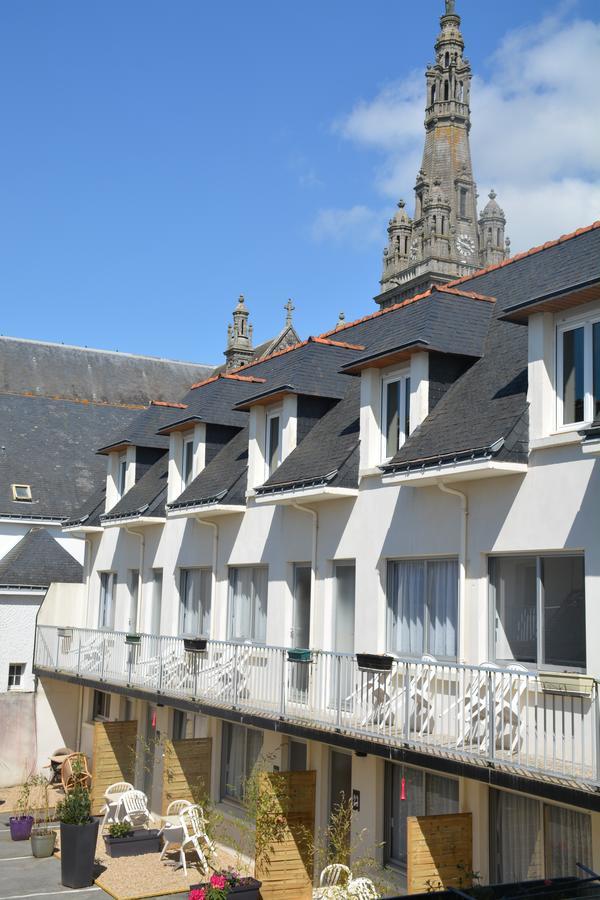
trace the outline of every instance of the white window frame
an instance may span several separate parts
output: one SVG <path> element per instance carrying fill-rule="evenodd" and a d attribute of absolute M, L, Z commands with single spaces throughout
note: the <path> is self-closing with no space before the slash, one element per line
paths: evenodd
<path fill-rule="evenodd" d="M 556 360 L 556 383 L 555 387 L 557 431 L 573 431 L 591 423 L 595 420 L 594 406 L 593 335 L 594 325 L 600 323 L 600 311 L 596 311 L 585 316 L 574 317 L 557 321 L 555 350 Z M 564 365 L 564 334 L 579 328 L 584 328 L 584 418 L 577 422 L 564 422 L 563 389 Z"/>
<path fill-rule="evenodd" d="M 100 578 L 99 606 L 98 613 L 98 626 L 99 630 L 108 631 L 114 631 L 116 591 L 116 573 L 113 571 L 103 571 L 98 573 Z M 107 583 L 107 587 L 110 586 L 110 595 L 111 599 L 110 614 L 110 624 L 103 624 L 103 598 L 106 594 L 106 590 L 103 581 L 106 576 Z"/>
<path fill-rule="evenodd" d="M 271 408 L 266 411 L 265 420 L 265 452 L 264 456 L 265 460 L 265 480 L 271 476 L 282 463 L 283 420 L 283 411 L 281 406 Z M 274 419 L 278 419 L 278 446 L 276 462 L 271 471 L 271 442 L 270 438 L 271 432 L 271 423 Z"/>
<path fill-rule="evenodd" d="M 123 452 L 118 455 L 117 464 L 117 493 L 120 499 L 124 496 L 127 490 L 127 472 L 128 468 L 127 453 Z"/>
<path fill-rule="evenodd" d="M 261 646 L 266 644 L 268 617 L 269 573 L 268 565 L 260 564 L 255 565 L 235 566 L 228 567 L 228 600 L 227 623 L 227 633 L 229 641 L 240 641 Z M 240 638 L 232 637 L 236 629 L 234 621 L 236 605 L 240 601 L 236 599 L 235 588 L 238 575 L 242 570 L 251 571 L 251 588 L 250 633 Z M 259 595 L 256 591 L 255 574 L 259 571 L 266 573 L 265 584 L 266 595 L 265 600 L 265 609 L 264 636 L 257 636 L 260 618 L 258 614 L 260 605 Z"/>
<path fill-rule="evenodd" d="M 210 634 L 212 614 L 212 568 L 203 566 L 184 566 L 179 569 L 178 585 L 179 589 L 178 632 L 182 637 L 191 637 L 195 638 L 201 636 L 209 638 Z M 200 580 L 200 591 L 204 582 L 204 575 L 208 582 L 206 599 L 201 596 L 197 598 L 199 606 L 197 615 L 200 621 L 204 618 L 204 614 L 206 614 L 209 622 L 207 631 L 210 633 L 200 635 L 196 634 L 192 634 L 183 630 L 183 623 L 185 607 L 184 602 L 188 579 L 197 573 Z M 202 603 L 204 598 L 207 603 Z"/>
<path fill-rule="evenodd" d="M 398 382 L 402 383 L 399 414 L 399 437 L 397 451 L 403 446 L 410 433 L 410 411 L 411 373 L 410 368 L 405 368 L 384 376 L 381 381 L 380 415 L 381 431 L 381 461 L 386 462 L 393 458 L 387 454 L 387 441 L 388 423 L 387 394 L 389 385 Z M 405 429 L 407 397 L 409 404 L 409 419 L 408 434 Z"/>
<path fill-rule="evenodd" d="M 18 484 L 16 483 L 11 485 L 12 493 L 12 497 L 13 501 L 24 502 L 32 502 L 32 497 L 31 486 L 27 484 Z M 22 492 L 24 492 L 24 496 L 18 495 Z"/>
<path fill-rule="evenodd" d="M 97 721 L 104 722 L 110 719 L 111 696 L 110 692 L 104 691 L 97 689 L 93 689 L 91 700 L 91 721 Z M 103 696 L 102 706 L 106 707 L 105 711 L 97 714 L 95 709 L 96 705 L 95 701 L 96 699 L 96 695 Z"/>
<path fill-rule="evenodd" d="M 16 662 L 10 662 L 8 668 L 7 691 L 22 691 L 25 687 L 26 663 Z"/>
<path fill-rule="evenodd" d="M 181 475 L 182 485 L 184 489 L 193 481 L 194 477 L 194 432 L 183 434 L 182 443 L 181 466 Z M 188 458 L 187 454 L 190 447 L 191 448 L 190 468 L 189 473 L 186 473 L 186 465 Z"/>

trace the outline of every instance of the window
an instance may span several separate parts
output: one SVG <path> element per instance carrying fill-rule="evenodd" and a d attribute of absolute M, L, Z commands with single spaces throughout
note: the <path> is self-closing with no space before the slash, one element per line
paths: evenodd
<path fill-rule="evenodd" d="M 593 421 L 600 413 L 600 320 L 558 328 L 557 345 L 558 371 L 558 426 L 570 425 Z"/>
<path fill-rule="evenodd" d="M 229 640 L 252 641 L 258 643 L 265 643 L 266 637 L 267 604 L 268 582 L 268 567 L 242 567 L 229 569 Z"/>
<path fill-rule="evenodd" d="M 525 796 L 492 789 L 490 793 L 490 847 L 491 881 L 495 883 L 547 878 L 572 877 L 577 871 L 577 862 L 592 866 L 591 821 L 588 815 L 562 807 L 550 805 Z"/>
<path fill-rule="evenodd" d="M 222 733 L 221 768 L 221 797 L 226 798 L 239 802 L 243 799 L 244 784 L 251 774 L 261 753 L 263 741 L 263 735 L 261 731 L 230 723 L 224 723 Z"/>
<path fill-rule="evenodd" d="M 110 708 L 111 694 L 102 691 L 94 690 L 93 694 L 92 713 L 93 720 L 105 721 L 109 719 L 110 715 Z"/>
<path fill-rule="evenodd" d="M 184 439 L 182 451 L 182 478 L 183 482 L 186 487 L 190 484 L 193 476 L 194 444 L 194 440 L 193 435 Z"/>
<path fill-rule="evenodd" d="M 458 602 L 459 565 L 456 559 L 401 560 L 388 562 L 387 575 L 388 639 L 388 649 L 394 653 L 419 657 L 426 653 L 443 658 L 457 658 Z"/>
<path fill-rule="evenodd" d="M 25 663 L 9 663 L 8 674 L 8 678 L 7 691 L 20 689 L 24 686 L 23 681 L 25 673 Z"/>
<path fill-rule="evenodd" d="M 109 572 L 100 572 L 100 596 L 99 619 L 99 628 L 110 630 L 114 630 L 115 606 L 115 593 L 116 577 L 115 573 Z"/>
<path fill-rule="evenodd" d="M 459 214 L 462 219 L 467 217 L 467 188 L 460 188 L 459 195 Z"/>
<path fill-rule="evenodd" d="M 173 712 L 173 727 L 172 732 L 173 740 L 182 740 L 186 738 L 188 717 L 185 712 L 175 709 Z"/>
<path fill-rule="evenodd" d="M 422 770 L 387 762 L 386 766 L 385 789 L 385 844 L 387 861 L 406 869 L 407 861 L 407 817 L 414 816 L 454 814 L 459 812 L 459 785 L 458 780 L 428 773 Z"/>
<path fill-rule="evenodd" d="M 395 375 L 384 379 L 382 386 L 382 426 L 383 442 L 382 455 L 383 459 L 391 459 L 403 444 L 410 433 L 410 401 L 411 381 L 408 375 Z"/>
<path fill-rule="evenodd" d="M 153 569 L 152 574 L 152 602 L 150 622 L 150 633 L 154 635 L 160 635 L 162 599 L 163 572 L 162 569 Z"/>
<path fill-rule="evenodd" d="M 530 556 L 489 558 L 490 604 L 494 617 L 494 657 L 501 661 L 517 661 L 534 665 L 584 669 L 586 665 L 585 580 L 585 565 L 583 556 L 554 555 L 541 557 Z"/>
<path fill-rule="evenodd" d="M 179 633 L 183 635 L 198 636 L 208 636 L 210 632 L 211 594 L 211 569 L 196 568 L 194 569 L 181 569 L 180 576 L 180 608 Z"/>
<path fill-rule="evenodd" d="M 303 742 L 291 739 L 289 740 L 288 747 L 288 771 L 303 771 L 307 770 L 307 744 Z"/>
<path fill-rule="evenodd" d="M 121 453 L 118 459 L 118 469 L 117 486 L 118 492 L 121 497 L 126 493 L 127 462 L 126 453 Z"/>
<path fill-rule="evenodd" d="M 266 459 L 269 476 L 277 469 L 281 462 L 281 420 L 279 412 L 272 412 L 267 414 L 266 430 Z"/>
<path fill-rule="evenodd" d="M 139 570 L 135 569 L 129 570 L 129 583 L 130 605 L 128 625 L 128 629 L 131 634 L 137 632 L 138 612 L 139 577 Z"/>
<path fill-rule="evenodd" d="M 32 502 L 32 494 L 30 485 L 22 484 L 11 484 L 12 494 L 12 499 L 15 501 L 28 502 Z"/>

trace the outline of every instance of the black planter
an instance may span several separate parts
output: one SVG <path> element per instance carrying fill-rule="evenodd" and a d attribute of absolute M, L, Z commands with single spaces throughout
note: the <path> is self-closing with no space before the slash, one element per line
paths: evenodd
<path fill-rule="evenodd" d="M 207 645 L 207 638 L 201 637 L 196 638 L 184 638 L 184 648 L 186 652 L 193 653 L 200 653 L 206 651 Z"/>
<path fill-rule="evenodd" d="M 108 855 L 114 858 L 126 856 L 160 852 L 160 841 L 158 829 L 139 829 L 133 831 L 130 835 L 123 837 L 115 837 L 105 834 L 104 839 Z"/>
<path fill-rule="evenodd" d="M 136 646 L 140 644 L 141 640 L 141 636 L 139 634 L 135 634 L 127 634 L 125 638 L 125 644 L 132 645 Z"/>
<path fill-rule="evenodd" d="M 387 655 L 357 653 L 356 657 L 359 670 L 379 672 L 390 672 L 394 661 L 394 657 Z"/>
<path fill-rule="evenodd" d="M 291 648 L 287 650 L 288 661 L 307 664 L 312 662 L 312 651 L 309 649 L 303 649 Z"/>
<path fill-rule="evenodd" d="M 82 888 L 91 886 L 94 881 L 94 865 L 99 821 L 95 819 L 84 825 L 75 825 L 60 823 L 61 880 L 63 886 L 71 888 Z"/>
<path fill-rule="evenodd" d="M 248 878 L 247 883 L 229 889 L 227 897 L 234 897 L 238 900 L 259 900 L 259 891 L 263 883 L 252 878 Z M 205 883 L 199 883 L 190 886 L 190 890 L 205 888 L 209 886 Z"/>

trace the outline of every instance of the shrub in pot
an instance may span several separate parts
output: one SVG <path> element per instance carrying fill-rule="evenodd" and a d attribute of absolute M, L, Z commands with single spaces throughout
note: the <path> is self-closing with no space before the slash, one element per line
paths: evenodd
<path fill-rule="evenodd" d="M 236 900 L 259 900 L 259 893 L 262 883 L 253 878 L 243 876 L 231 869 L 227 869 L 214 873 L 206 884 L 192 885 L 187 900 L 228 900 L 232 898 Z"/>
<path fill-rule="evenodd" d="M 113 858 L 151 853 L 158 853 L 160 849 L 160 838 L 158 829 L 134 829 L 125 822 L 116 822 L 109 827 L 109 834 L 103 837 L 108 855 Z"/>
<path fill-rule="evenodd" d="M 16 806 L 17 815 L 9 817 L 9 824 L 11 839 L 15 841 L 24 840 L 29 840 L 34 820 L 30 812 L 30 799 L 32 784 L 32 779 L 28 778 L 21 787 Z"/>
<path fill-rule="evenodd" d="M 38 775 L 33 779 L 33 783 L 41 789 L 43 801 L 43 806 L 41 818 L 36 819 L 31 832 L 31 841 L 32 855 L 37 858 L 46 858 L 52 856 L 55 847 L 56 837 L 56 833 L 55 829 L 50 827 L 49 788 L 49 783 L 46 777 L 42 775 Z"/>
<path fill-rule="evenodd" d="M 93 874 L 99 821 L 91 817 L 91 799 L 87 787 L 77 782 L 74 787 L 57 806 L 57 817 L 60 823 L 61 857 L 61 882 L 65 887 L 80 888 L 91 886 L 94 880 Z"/>

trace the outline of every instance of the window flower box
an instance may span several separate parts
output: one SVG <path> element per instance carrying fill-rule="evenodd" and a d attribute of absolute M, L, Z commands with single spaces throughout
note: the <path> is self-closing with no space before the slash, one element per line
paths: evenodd
<path fill-rule="evenodd" d="M 593 695 L 595 680 L 593 677 L 578 673 L 572 672 L 557 672 L 547 671 L 545 672 L 539 672 L 538 677 L 543 692 L 553 694 L 579 696 L 589 698 Z"/>
<path fill-rule="evenodd" d="M 210 900 L 212 888 L 221 891 L 225 888 L 227 892 L 224 896 L 238 900 L 259 900 L 262 883 L 251 877 L 244 878 L 237 876 L 226 876 L 230 884 L 225 883 L 224 887 L 219 886 L 225 879 L 217 874 L 211 878 L 211 882 L 191 885 L 188 896 L 189 900 Z M 234 883 L 230 882 L 235 878 Z M 218 886 L 214 883 L 218 881 Z"/>
<path fill-rule="evenodd" d="M 187 653 L 204 653 L 207 649 L 207 637 L 197 637 L 195 638 L 184 638 L 184 648 Z"/>
<path fill-rule="evenodd" d="M 110 835 L 103 835 L 107 853 L 110 857 L 115 858 L 124 856 L 139 855 L 151 853 L 158 853 L 160 850 L 160 842 L 159 831 L 156 829 L 136 829 L 129 834 L 124 836 L 114 837 Z"/>
<path fill-rule="evenodd" d="M 312 651 L 308 649 L 289 648 L 287 651 L 287 659 L 291 662 L 307 664 L 312 662 Z"/>
<path fill-rule="evenodd" d="M 125 643 L 129 645 L 136 646 L 140 645 L 141 639 L 141 635 L 132 633 L 126 635 L 125 639 Z"/>
<path fill-rule="evenodd" d="M 391 671 L 394 660 L 393 656 L 386 654 L 381 655 L 379 654 L 357 653 L 356 656 L 358 667 L 360 671 L 387 673 Z"/>
<path fill-rule="evenodd" d="M 57 628 L 58 638 L 71 638 L 73 634 L 73 629 L 70 627 L 61 627 Z"/>

